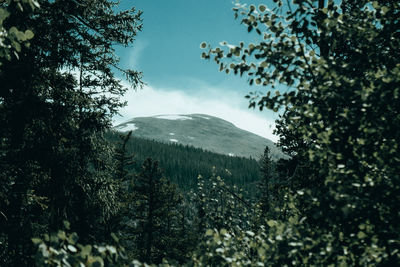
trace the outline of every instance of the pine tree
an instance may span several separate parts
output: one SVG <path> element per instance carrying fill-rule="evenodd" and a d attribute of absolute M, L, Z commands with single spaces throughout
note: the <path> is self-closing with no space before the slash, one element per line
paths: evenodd
<path fill-rule="evenodd" d="M 158 162 L 148 158 L 143 163 L 141 172 L 134 178 L 132 186 L 131 211 L 131 220 L 129 221 L 130 227 L 127 227 L 128 234 L 130 234 L 134 243 L 133 257 L 137 258 L 143 262 L 150 263 L 160 263 L 163 258 L 171 258 L 177 256 L 176 248 L 179 246 L 180 216 L 179 207 L 182 201 L 182 197 L 177 192 L 176 186 L 170 183 L 163 175 L 161 170 L 158 165 Z"/>
<path fill-rule="evenodd" d="M 272 195 L 271 189 L 272 190 L 273 177 L 272 176 L 272 162 L 269 153 L 269 149 L 267 146 L 264 151 L 263 155 L 260 160 L 260 164 L 261 180 L 259 184 L 259 190 L 261 191 L 260 206 L 261 211 L 263 214 L 267 214 L 269 212 L 271 204 L 272 199 L 271 195 Z"/>
<path fill-rule="evenodd" d="M 268 147 L 266 147 L 263 155 L 260 160 L 260 167 L 261 179 L 258 188 L 261 194 L 258 205 L 259 215 L 257 216 L 258 224 L 265 224 L 266 220 L 287 218 L 291 213 L 287 201 L 288 203 L 287 195 L 291 193 L 294 189 L 294 175 L 298 175 L 292 167 L 297 165 L 296 163 L 297 159 L 295 156 L 285 159 L 280 159 L 275 163 L 270 156 Z"/>
<path fill-rule="evenodd" d="M 116 149 L 115 156 L 117 162 L 116 171 L 116 179 L 118 179 L 124 182 L 128 181 L 130 177 L 130 173 L 128 169 L 130 166 L 134 165 L 135 161 L 133 160 L 134 156 L 133 154 L 129 154 L 129 152 L 127 146 L 130 139 L 131 139 L 132 131 L 130 131 L 126 134 L 121 134 L 119 135 L 120 141 Z"/>
<path fill-rule="evenodd" d="M 20 12 L 19 1 L 8 1 L 0 6 L 12 14 L 1 21 L 6 29 L 14 26 L 19 29 L 26 29 L 34 33 L 29 46 L 21 47 L 17 55 L 12 54 L 8 61 L 1 57 L 0 76 L 0 210 L 2 215 L 0 221 L 0 249 L 7 254 L 4 264 L 11 266 L 31 265 L 32 246 L 29 238 L 47 231 L 57 231 L 65 220 L 70 220 L 72 230 L 77 231 L 84 241 L 94 239 L 95 225 L 101 223 L 116 211 L 116 186 L 113 180 L 114 163 L 113 152 L 103 137 L 103 133 L 111 124 L 111 117 L 124 103 L 118 99 L 127 89 L 121 86 L 113 71 L 120 70 L 128 77 L 134 86 L 140 85 L 140 73 L 118 68 L 118 59 L 114 54 L 114 44 L 127 45 L 132 42 L 141 25 L 140 13 L 133 9 L 117 13 L 115 1 L 101 0 L 71 1 L 67 0 L 53 1 L 39 0 L 39 6 L 32 12 Z"/>

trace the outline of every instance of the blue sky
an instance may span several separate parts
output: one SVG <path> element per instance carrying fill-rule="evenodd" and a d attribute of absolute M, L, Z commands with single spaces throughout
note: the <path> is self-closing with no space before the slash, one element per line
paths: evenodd
<path fill-rule="evenodd" d="M 134 43 L 129 48 L 118 48 L 117 53 L 121 60 L 121 66 L 142 71 L 146 85 L 142 90 L 132 91 L 125 96 L 128 106 L 121 111 L 122 117 L 115 118 L 115 123 L 125 121 L 133 117 L 150 116 L 161 114 L 179 114 L 202 113 L 220 117 L 233 123 L 239 127 L 276 141 L 276 137 L 272 136 L 273 121 L 278 116 L 271 112 L 248 109 L 248 102 L 244 97 L 248 92 L 263 89 L 259 87 L 250 87 L 247 83 L 247 78 L 228 75 L 218 71 L 218 66 L 213 60 L 209 61 L 201 59 L 200 42 L 210 43 L 214 48 L 222 41 L 237 45 L 240 41 L 255 42 L 260 38 L 255 34 L 249 34 L 239 20 L 235 20 L 232 8 L 236 2 L 232 0 L 122 0 L 121 5 L 122 10 L 128 8 L 132 5 L 143 11 L 143 31 L 139 33 Z M 248 0 L 247 4 L 259 4 L 266 1 Z"/>

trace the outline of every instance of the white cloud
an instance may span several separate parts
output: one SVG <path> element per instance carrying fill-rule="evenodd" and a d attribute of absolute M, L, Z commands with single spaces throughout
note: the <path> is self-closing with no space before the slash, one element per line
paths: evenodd
<path fill-rule="evenodd" d="M 142 39 L 143 40 L 136 40 L 133 47 L 127 49 L 127 55 L 121 58 L 121 63 L 126 66 L 129 66 L 130 69 L 136 69 L 140 68 L 139 64 L 141 55 L 143 55 L 145 49 L 148 45 L 148 43 L 146 40 Z"/>
<path fill-rule="evenodd" d="M 202 88 L 198 88 L 190 92 L 182 90 L 159 88 L 154 88 L 150 86 L 146 86 L 142 89 L 137 91 L 131 90 L 125 95 L 124 99 L 128 101 L 128 105 L 119 111 L 121 115 L 115 117 L 114 126 L 135 117 L 142 117 L 155 116 L 167 114 L 191 114 L 195 113 L 206 114 L 218 117 L 228 121 L 240 128 L 254 133 L 267 138 L 275 142 L 278 138 L 272 132 L 275 126 L 274 121 L 276 117 L 272 112 L 261 112 L 257 110 L 247 109 L 248 103 L 242 94 L 220 88 L 213 88 L 204 84 Z"/>

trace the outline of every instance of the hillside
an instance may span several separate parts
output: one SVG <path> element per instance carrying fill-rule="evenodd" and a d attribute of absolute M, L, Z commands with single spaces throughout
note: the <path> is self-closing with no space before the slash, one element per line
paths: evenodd
<path fill-rule="evenodd" d="M 140 117 L 132 119 L 116 126 L 115 130 L 124 132 L 132 130 L 134 136 L 151 140 L 155 140 L 166 143 L 174 143 L 192 146 L 217 153 L 232 156 L 239 156 L 258 159 L 263 153 L 265 146 L 270 147 L 272 159 L 277 159 L 285 156 L 275 145 L 272 141 L 247 131 L 241 129 L 229 122 L 219 118 L 202 114 L 191 114 L 189 115 L 164 115 L 149 117 Z"/>
<path fill-rule="evenodd" d="M 210 152 L 202 149 L 180 144 L 172 143 L 164 143 L 132 136 L 127 145 L 128 154 L 134 154 L 134 163 L 131 170 L 136 172 L 140 171 L 141 165 L 146 158 L 150 157 L 159 162 L 167 178 L 178 185 L 181 189 L 186 190 L 192 188 L 196 185 L 198 175 L 206 176 L 211 176 L 213 172 L 218 175 L 224 178 L 227 183 L 237 185 L 254 193 L 255 186 L 259 178 L 259 165 L 256 160 L 242 157 L 230 156 Z M 107 137 L 117 147 L 120 143 L 119 132 L 110 132 Z"/>

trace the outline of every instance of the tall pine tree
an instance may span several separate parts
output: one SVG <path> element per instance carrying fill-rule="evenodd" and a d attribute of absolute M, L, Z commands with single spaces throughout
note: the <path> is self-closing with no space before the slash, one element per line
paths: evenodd
<path fill-rule="evenodd" d="M 69 220 L 73 230 L 77 231 L 84 240 L 93 239 L 94 226 L 115 212 L 116 188 L 113 179 L 113 152 L 102 137 L 103 132 L 111 125 L 111 118 L 123 103 L 118 98 L 126 91 L 114 74 L 115 69 L 122 71 L 135 87 L 140 85 L 141 73 L 120 69 L 114 51 L 114 45 L 129 45 L 141 27 L 140 13 L 134 9 L 116 12 L 117 3 L 109 0 L 55 1 L 39 0 L 39 6 L 32 12 L 21 12 L 20 1 L 1 2 L 2 11 L 5 7 L 11 15 L 2 20 L 2 26 L 10 31 L 12 26 L 33 32 L 35 36 L 30 41 L 30 46 L 18 48 L 18 53 L 2 60 L 0 68 L 0 198 L 0 250 L 6 252 L 2 264 L 13 266 L 30 265 L 31 244 L 30 237 L 49 230 L 53 231 L 61 227 L 63 220 Z"/>
<path fill-rule="evenodd" d="M 130 206 L 131 211 L 127 227 L 127 233 L 130 238 L 125 242 L 133 244 L 133 252 L 131 256 L 147 263 L 160 263 L 163 258 L 168 258 L 178 261 L 185 257 L 185 255 L 179 255 L 177 249 L 180 245 L 180 237 L 183 241 L 183 237 L 180 236 L 184 223 L 182 224 L 180 208 L 182 203 L 182 196 L 178 193 L 175 185 L 165 178 L 157 162 L 149 158 L 143 162 L 142 169 L 136 176 L 132 182 L 132 194 Z"/>

